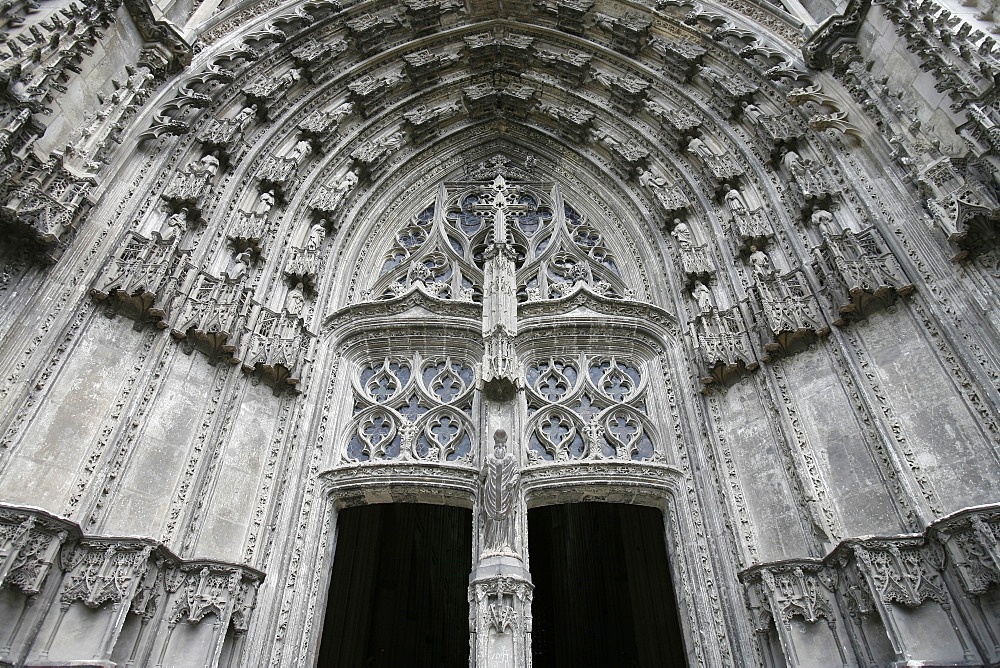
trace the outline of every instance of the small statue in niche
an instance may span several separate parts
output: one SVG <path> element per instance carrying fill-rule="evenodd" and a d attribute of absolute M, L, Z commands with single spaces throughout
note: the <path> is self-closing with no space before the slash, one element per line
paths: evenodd
<path fill-rule="evenodd" d="M 305 299 L 302 282 L 298 282 L 287 294 L 285 299 L 284 308 L 288 315 L 296 316 L 300 315 L 305 305 Z"/>
<path fill-rule="evenodd" d="M 325 224 L 325 220 L 322 220 L 318 223 L 313 225 L 310 229 L 306 242 L 306 250 L 312 252 L 317 252 L 321 246 L 327 234 Z"/>
<path fill-rule="evenodd" d="M 724 197 L 724 201 L 730 210 L 734 218 L 746 216 L 748 212 L 746 204 L 740 191 L 735 187 L 730 187 Z"/>
<path fill-rule="evenodd" d="M 754 246 L 750 247 L 751 252 L 749 259 L 754 277 L 758 280 L 765 278 L 769 278 L 775 274 L 774 269 L 770 260 L 766 253 Z"/>
<path fill-rule="evenodd" d="M 223 273 L 228 282 L 235 282 L 242 279 L 246 275 L 251 259 L 251 254 L 249 250 L 244 250 L 238 254 L 231 260 L 229 265 Z"/>
<path fill-rule="evenodd" d="M 153 234 L 163 242 L 169 242 L 181 237 L 187 229 L 187 220 L 188 208 L 183 208 L 168 217 L 163 221 L 158 230 L 154 230 Z"/>
<path fill-rule="evenodd" d="M 301 140 L 296 143 L 291 152 L 285 158 L 298 164 L 306 157 L 312 153 L 312 147 L 309 141 Z"/>
<path fill-rule="evenodd" d="M 275 202 L 273 191 L 264 191 L 259 196 L 255 213 L 261 216 L 266 216 L 273 206 Z"/>
<path fill-rule="evenodd" d="M 514 533 L 516 490 L 519 474 L 515 456 L 506 450 L 507 433 L 501 429 L 494 432 L 494 451 L 492 455 L 487 456 L 482 472 L 483 487 L 481 499 L 483 518 L 483 553 L 514 554 Z"/>
<path fill-rule="evenodd" d="M 815 225 L 822 231 L 828 233 L 834 233 L 835 231 L 832 224 L 834 219 L 832 213 L 823 209 L 815 209 L 811 215 L 810 220 L 811 224 Z"/>
<path fill-rule="evenodd" d="M 706 314 L 711 312 L 714 308 L 711 290 L 701 281 L 697 281 L 694 285 L 692 291 L 692 295 L 696 301 L 701 314 Z"/>
<path fill-rule="evenodd" d="M 675 225 L 671 233 L 677 240 L 682 250 L 688 250 L 694 246 L 694 238 L 688 225 L 678 219 L 675 219 Z"/>

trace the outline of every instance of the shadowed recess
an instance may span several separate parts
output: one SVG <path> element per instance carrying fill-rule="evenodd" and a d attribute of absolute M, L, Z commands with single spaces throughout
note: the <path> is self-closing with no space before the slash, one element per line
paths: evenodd
<path fill-rule="evenodd" d="M 571 666 L 613 666 L 624 668 L 680 667 L 686 664 L 674 594 L 666 554 L 662 513 L 655 508 L 617 504 L 579 503 L 530 509 L 528 516 L 532 576 L 534 582 L 532 655 L 534 668 L 559 668 Z"/>
<path fill-rule="evenodd" d="M 343 509 L 339 514 L 337 543 L 325 624 L 318 664 L 319 668 L 373 668 L 403 666 L 445 668 L 463 668 L 469 665 L 469 652 L 467 587 L 471 563 L 471 510 L 460 508 L 419 504 L 388 504 Z"/>

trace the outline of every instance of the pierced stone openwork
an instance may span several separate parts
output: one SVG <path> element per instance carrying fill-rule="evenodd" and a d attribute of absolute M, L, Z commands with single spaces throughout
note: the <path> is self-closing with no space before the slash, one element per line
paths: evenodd
<path fill-rule="evenodd" d="M 539 359 L 527 366 L 526 373 L 528 415 L 528 457 L 531 464 L 587 459 L 659 460 L 655 445 L 654 429 L 647 415 L 646 396 L 646 375 L 641 364 L 610 356 L 581 356 Z"/>
<path fill-rule="evenodd" d="M 368 294 L 374 299 L 389 299 L 405 293 L 417 285 L 436 298 L 482 303 L 484 274 L 489 247 L 502 242 L 511 251 L 516 273 L 516 294 L 519 302 L 561 298 L 583 284 L 602 296 L 626 298 L 632 293 L 622 279 L 618 264 L 599 226 L 590 220 L 587 214 L 565 202 L 559 184 L 532 182 L 507 182 L 501 175 L 490 182 L 453 182 L 443 184 L 436 201 L 415 215 L 396 231 L 394 243 L 384 256 L 379 277 Z M 499 239 L 496 222 L 498 213 L 505 221 Z"/>
<path fill-rule="evenodd" d="M 386 357 L 361 364 L 354 378 L 354 415 L 344 456 L 346 462 L 389 460 L 415 460 L 467 464 L 473 461 L 471 416 L 473 407 L 474 369 L 469 362 L 445 356 L 423 356 L 417 353 L 410 357 Z"/>

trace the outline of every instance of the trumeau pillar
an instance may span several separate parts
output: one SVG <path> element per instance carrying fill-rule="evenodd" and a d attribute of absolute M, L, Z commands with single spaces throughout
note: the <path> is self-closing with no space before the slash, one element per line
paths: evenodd
<path fill-rule="evenodd" d="M 515 441 L 508 449 L 506 428 L 515 434 L 520 432 L 517 390 L 522 386 L 513 340 L 517 332 L 514 253 L 507 243 L 507 214 L 526 208 L 518 202 L 518 189 L 508 186 L 502 177 L 496 177 L 492 190 L 476 208 L 494 214 L 493 240 L 486 252 L 483 305 L 483 333 L 485 348 L 481 374 L 484 404 L 480 460 L 483 464 L 475 513 L 476 523 L 475 559 L 469 589 L 472 662 L 478 668 L 520 668 L 530 666 L 532 583 L 524 558 L 526 552 L 526 508 L 520 486 L 521 449 Z M 492 434 L 492 447 L 486 434 Z"/>

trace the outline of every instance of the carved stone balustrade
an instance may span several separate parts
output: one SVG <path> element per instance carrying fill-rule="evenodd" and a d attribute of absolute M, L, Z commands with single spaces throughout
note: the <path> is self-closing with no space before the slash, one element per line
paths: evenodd
<path fill-rule="evenodd" d="M 403 55 L 404 64 L 404 71 L 407 77 L 414 86 L 421 88 L 429 86 L 437 82 L 442 71 L 459 60 L 456 53 L 435 53 L 424 49 L 415 52 Z"/>
<path fill-rule="evenodd" d="M 312 83 L 318 83 L 329 70 L 332 63 L 338 56 L 346 51 L 349 45 L 348 40 L 338 39 L 328 43 L 322 42 L 310 37 L 290 52 L 295 61 L 297 66 L 304 70 Z"/>
<path fill-rule="evenodd" d="M 277 313 L 260 306 L 248 321 L 241 360 L 243 371 L 253 375 L 272 388 L 275 394 L 294 389 L 301 381 L 305 354 L 312 336 L 304 327 L 300 317 L 286 312 Z"/>
<path fill-rule="evenodd" d="M 302 283 L 304 288 L 311 291 L 315 289 L 316 277 L 320 270 L 320 259 L 317 251 L 308 249 L 294 249 L 284 271 L 284 275 L 293 284 Z"/>
<path fill-rule="evenodd" d="M 834 322 L 838 327 L 852 321 L 865 319 L 871 314 L 892 305 L 899 297 L 911 294 L 915 288 L 906 278 L 899 263 L 875 228 L 869 228 L 857 234 L 850 230 L 838 235 L 825 233 L 823 244 L 812 250 L 817 259 L 818 275 L 823 279 L 838 311 L 838 317 Z"/>
<path fill-rule="evenodd" d="M 933 219 L 959 250 L 951 259 L 957 262 L 971 259 L 1000 245 L 1000 203 L 990 189 L 973 177 L 966 177 L 950 158 L 944 157 L 932 162 L 921 170 L 918 177 L 922 193 L 927 197 L 926 206 Z"/>
<path fill-rule="evenodd" d="M 364 13 L 344 21 L 353 39 L 357 50 L 364 55 L 368 56 L 382 51 L 385 45 L 389 27 L 395 27 L 394 21 L 372 13 Z"/>
<path fill-rule="evenodd" d="M 759 366 L 751 347 L 749 335 L 739 305 L 725 310 L 713 309 L 697 317 L 692 324 L 692 336 L 704 373 L 700 380 L 707 388 L 716 384 L 727 388 L 747 373 L 756 370 Z"/>
<path fill-rule="evenodd" d="M 698 72 L 707 49 L 696 42 L 686 39 L 670 40 L 659 37 L 653 37 L 650 41 L 650 47 L 661 56 L 663 64 L 667 71 L 675 80 L 683 82 L 688 81 Z"/>
<path fill-rule="evenodd" d="M 440 27 L 442 16 L 445 12 L 445 3 L 440 0 L 404 0 L 405 9 L 404 13 L 411 29 L 416 35 L 430 32 Z"/>
<path fill-rule="evenodd" d="M 364 177 L 376 168 L 383 166 L 390 155 L 401 148 L 406 142 L 406 135 L 401 129 L 370 140 L 359 147 L 351 153 L 352 164 L 360 176 Z"/>
<path fill-rule="evenodd" d="M 294 68 L 287 71 L 280 76 L 265 76 L 255 80 L 243 87 L 242 91 L 246 98 L 247 106 L 256 106 L 258 116 L 265 119 L 272 119 L 276 117 L 289 91 L 301 78 L 301 70 Z"/>
<path fill-rule="evenodd" d="M 545 103 L 538 107 L 538 111 L 556 121 L 562 135 L 573 142 L 582 143 L 589 139 L 592 124 L 595 114 L 589 110 L 579 106 L 563 107 Z"/>
<path fill-rule="evenodd" d="M 182 560 L 157 541 L 147 538 L 85 537 L 76 524 L 37 509 L 0 505 L 0 579 L 5 589 L 5 619 L 9 622 L 0 651 L 0 661 L 12 665 L 65 665 L 82 659 L 93 665 L 111 665 L 111 657 L 132 656 L 135 665 L 174 665 L 191 656 L 206 657 L 207 662 L 218 662 L 224 644 L 230 644 L 247 631 L 257 589 L 265 574 L 247 566 L 204 560 Z M 201 624 L 205 634 L 173 633 L 177 625 L 194 626 Z"/>
<path fill-rule="evenodd" d="M 565 32 L 576 35 L 582 35 L 586 27 L 586 18 L 588 13 L 593 7 L 595 3 L 594 0 L 558 0 L 555 7 L 557 19 L 557 25 L 559 29 Z"/>
<path fill-rule="evenodd" d="M 404 125 L 413 143 L 422 143 L 436 136 L 439 132 L 443 122 L 461 112 L 463 108 L 460 102 L 454 101 L 431 107 L 424 105 L 419 105 L 403 113 Z"/>
<path fill-rule="evenodd" d="M 183 343 L 185 352 L 189 354 L 196 349 L 207 355 L 210 365 L 225 360 L 235 363 L 233 356 L 238 347 L 238 340 L 251 307 L 247 289 L 238 281 L 229 281 L 201 271 L 195 279 L 194 283 L 185 300 L 171 331 L 172 336 Z"/>
<path fill-rule="evenodd" d="M 819 314 L 814 296 L 800 269 L 783 275 L 757 276 L 754 292 L 759 306 L 760 326 L 759 334 L 764 352 L 762 361 L 769 362 L 772 357 L 792 355 L 804 349 L 820 338 L 829 334 L 829 328 Z"/>
<path fill-rule="evenodd" d="M 243 139 L 245 132 L 256 117 L 256 107 L 244 107 L 236 117 L 229 119 L 214 119 L 205 125 L 196 137 L 205 149 L 227 159 L 232 158 L 238 149 Z"/>
<path fill-rule="evenodd" d="M 264 190 L 270 190 L 280 197 L 293 183 L 299 167 L 299 160 L 283 156 L 270 155 L 263 158 L 255 175 Z"/>
<path fill-rule="evenodd" d="M 321 142 L 326 139 L 338 129 L 343 121 L 353 113 L 355 105 L 351 102 L 344 102 L 332 109 L 314 112 L 299 123 L 298 128 L 303 137 L 314 142 Z"/>
<path fill-rule="evenodd" d="M 797 116 L 790 114 L 765 115 L 756 105 L 748 104 L 743 106 L 743 116 L 767 151 L 771 161 L 777 163 L 785 150 L 794 148 L 799 140 L 804 136 L 805 130 Z"/>
<path fill-rule="evenodd" d="M 380 75 L 365 74 L 355 79 L 348 84 L 352 100 L 362 115 L 367 118 L 378 109 L 389 91 L 403 80 L 402 72 L 394 71 Z"/>
<path fill-rule="evenodd" d="M 653 100 L 649 100 L 644 105 L 646 110 L 660 121 L 661 128 L 669 132 L 677 146 L 686 146 L 690 140 L 699 134 L 703 121 L 701 117 L 683 108 L 668 108 Z"/>
<path fill-rule="evenodd" d="M 593 54 L 573 49 L 562 51 L 553 51 L 546 49 L 538 49 L 535 54 L 539 61 L 552 69 L 559 76 L 576 86 L 582 86 L 591 72 L 591 62 L 593 58 Z"/>
<path fill-rule="evenodd" d="M 166 327 L 170 308 L 175 291 L 183 284 L 190 269 L 186 253 L 177 251 L 178 240 L 163 240 L 147 239 L 136 233 L 131 232 L 122 247 L 95 282 L 89 293 L 94 300 L 107 306 L 109 313 L 117 313 L 136 321 L 137 325 L 150 324 L 162 329 Z"/>
<path fill-rule="evenodd" d="M 62 167 L 60 161 L 56 160 L 50 163 L 31 168 L 15 182 L 6 200 L 0 208 L 0 219 L 8 239 L 25 250 L 31 256 L 44 263 L 54 263 L 61 257 L 66 242 L 73 234 L 92 204 L 87 195 L 95 181 L 91 176 L 77 176 Z"/>
<path fill-rule="evenodd" d="M 473 118 L 480 118 L 493 115 L 496 111 L 501 110 L 517 118 L 526 118 L 537 103 L 537 90 L 524 84 L 512 83 L 503 88 L 498 88 L 491 84 L 481 83 L 463 88 L 463 99 L 466 107 Z"/>
<path fill-rule="evenodd" d="M 229 226 L 227 237 L 237 252 L 250 250 L 255 254 L 260 254 L 263 249 L 262 243 L 268 234 L 269 226 L 268 215 L 259 213 L 239 210 L 235 212 Z"/>
<path fill-rule="evenodd" d="M 176 174 L 161 196 L 175 210 L 186 209 L 189 219 L 196 219 L 200 214 L 202 206 L 202 199 L 212 191 L 214 180 L 220 166 L 219 160 L 213 155 L 209 154 L 199 160 L 188 163 L 182 171 Z"/>
<path fill-rule="evenodd" d="M 649 34 L 652 23 L 651 19 L 634 12 L 629 12 L 618 18 L 602 14 L 596 15 L 596 22 L 611 33 L 611 47 L 615 50 L 630 56 L 636 56 L 645 47 L 649 40 Z"/>
<path fill-rule="evenodd" d="M 492 32 L 487 32 L 463 38 L 467 45 L 469 64 L 474 71 L 496 71 L 514 74 L 522 74 L 531 64 L 535 54 L 530 48 L 534 41 L 532 37 L 510 33 L 499 36 Z"/>

